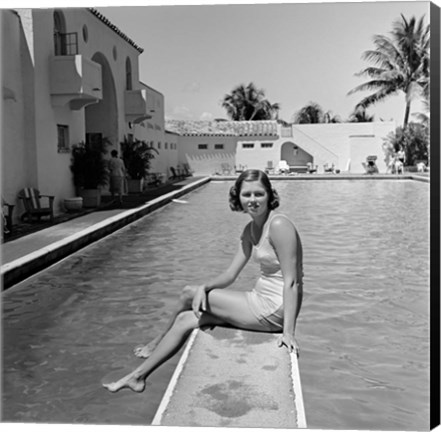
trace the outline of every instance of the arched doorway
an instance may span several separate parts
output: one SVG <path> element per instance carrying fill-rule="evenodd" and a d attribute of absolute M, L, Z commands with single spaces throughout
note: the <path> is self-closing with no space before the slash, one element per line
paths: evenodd
<path fill-rule="evenodd" d="M 281 147 L 281 160 L 285 160 L 290 167 L 303 167 L 307 165 L 307 163 L 313 163 L 313 157 L 308 153 L 295 144 L 291 142 L 284 142 Z"/>
<path fill-rule="evenodd" d="M 102 79 L 102 99 L 97 103 L 92 104 L 85 107 L 85 122 L 86 142 L 94 142 L 98 140 L 106 139 L 111 143 L 113 147 L 118 148 L 119 145 L 118 140 L 119 136 L 118 129 L 118 108 L 114 78 L 109 64 L 105 56 L 101 53 L 96 53 L 92 58 L 93 61 L 101 65 Z"/>

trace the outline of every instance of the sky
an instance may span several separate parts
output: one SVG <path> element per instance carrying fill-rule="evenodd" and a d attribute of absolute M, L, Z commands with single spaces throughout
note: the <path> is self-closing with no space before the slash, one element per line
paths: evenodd
<path fill-rule="evenodd" d="M 221 104 L 223 97 L 238 85 L 252 82 L 259 88 L 263 89 L 268 100 L 281 106 L 279 117 L 289 122 L 298 110 L 310 102 L 318 103 L 326 111 L 331 111 L 344 119 L 348 118 L 356 104 L 366 93 L 346 94 L 353 88 L 368 79 L 354 75 L 370 64 L 361 58 L 364 51 L 374 48 L 373 37 L 376 33 L 386 35 L 392 30 L 392 23 L 403 15 L 407 18 L 429 16 L 429 2 L 423 1 L 397 2 L 380 2 L 327 3 L 300 3 L 202 4 L 194 5 L 171 2 L 145 6 L 117 6 L 120 2 L 113 2 L 111 7 L 96 6 L 99 11 L 145 51 L 139 56 L 140 81 L 164 94 L 166 118 L 185 120 L 208 120 L 216 118 L 228 118 Z M 369 108 L 368 113 L 375 116 L 375 120 L 395 120 L 399 126 L 404 118 L 404 94 L 400 94 Z M 422 111 L 421 104 L 415 103 L 412 112 Z"/>

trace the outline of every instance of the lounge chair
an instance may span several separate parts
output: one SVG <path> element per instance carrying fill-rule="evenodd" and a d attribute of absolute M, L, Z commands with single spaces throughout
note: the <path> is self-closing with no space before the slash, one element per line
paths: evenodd
<path fill-rule="evenodd" d="M 183 169 L 186 177 L 192 176 L 193 174 L 193 170 L 191 169 L 189 164 L 188 163 L 184 163 L 183 165 Z"/>
<path fill-rule="evenodd" d="M 245 169 L 246 171 L 247 167 L 246 165 L 241 165 L 240 163 L 239 167 L 234 167 L 235 174 L 241 174 Z"/>
<path fill-rule="evenodd" d="M 277 172 L 283 174 L 287 174 L 289 171 L 290 170 L 289 165 L 288 165 L 286 160 L 281 160 L 278 164 L 277 168 Z"/>
<path fill-rule="evenodd" d="M 325 163 L 323 167 L 325 173 L 334 173 L 334 170 L 335 168 L 334 164 L 331 164 L 331 166 L 327 163 Z"/>
<path fill-rule="evenodd" d="M 318 166 L 319 165 L 314 165 L 310 162 L 308 162 L 307 165 L 307 173 L 311 174 L 317 172 Z"/>
<path fill-rule="evenodd" d="M 274 172 L 274 168 L 273 161 L 271 160 L 267 162 L 267 167 L 266 165 L 265 172 L 268 174 L 273 174 Z"/>
<path fill-rule="evenodd" d="M 231 175 L 232 169 L 232 167 L 227 163 L 221 163 L 221 173 L 224 175 Z"/>
<path fill-rule="evenodd" d="M 21 217 L 22 221 L 26 219 L 31 222 L 36 218 L 39 222 L 42 217 L 49 216 L 52 223 L 54 218 L 53 209 L 53 202 L 55 197 L 50 195 L 44 195 L 40 194 L 39 190 L 32 188 L 23 188 L 19 193 L 17 197 L 23 201 L 25 212 Z M 47 204 L 45 207 L 42 202 L 42 198 L 47 198 Z"/>

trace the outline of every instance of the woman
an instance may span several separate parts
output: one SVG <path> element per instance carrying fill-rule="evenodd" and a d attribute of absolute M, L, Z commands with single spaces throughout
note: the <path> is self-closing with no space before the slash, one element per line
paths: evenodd
<path fill-rule="evenodd" d="M 230 206 L 233 211 L 241 211 L 251 216 L 251 222 L 246 225 L 241 236 L 239 247 L 229 268 L 218 276 L 202 285 L 185 287 L 180 298 L 179 306 L 170 321 L 167 330 L 159 337 L 146 346 L 135 349 L 135 355 L 148 358 L 132 372 L 116 382 L 103 385 L 113 393 L 125 387 L 137 392 L 142 392 L 145 387 L 145 381 L 149 374 L 179 350 L 193 329 L 200 327 L 218 325 L 228 325 L 247 330 L 282 333 L 278 341 L 278 346 L 284 346 L 291 352 L 299 353 L 299 347 L 295 338 L 296 321 L 301 306 L 303 290 L 303 277 L 302 248 L 300 238 L 293 223 L 285 216 L 272 211 L 279 206 L 279 199 L 266 174 L 258 170 L 247 170 L 240 175 L 230 190 Z M 252 255 L 253 251 L 261 269 L 261 275 L 253 291 L 240 291 L 226 288 L 233 283 Z"/>

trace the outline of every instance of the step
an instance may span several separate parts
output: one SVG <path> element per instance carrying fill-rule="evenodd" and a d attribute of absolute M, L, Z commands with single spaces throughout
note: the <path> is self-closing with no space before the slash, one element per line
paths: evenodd
<path fill-rule="evenodd" d="M 306 423 L 297 357 L 286 350 L 277 346 L 278 335 L 241 330 L 223 327 L 217 327 L 213 329 L 195 330 L 189 340 L 153 421 L 152 425 L 171 426 L 237 427 L 265 428 L 306 428 Z"/>

